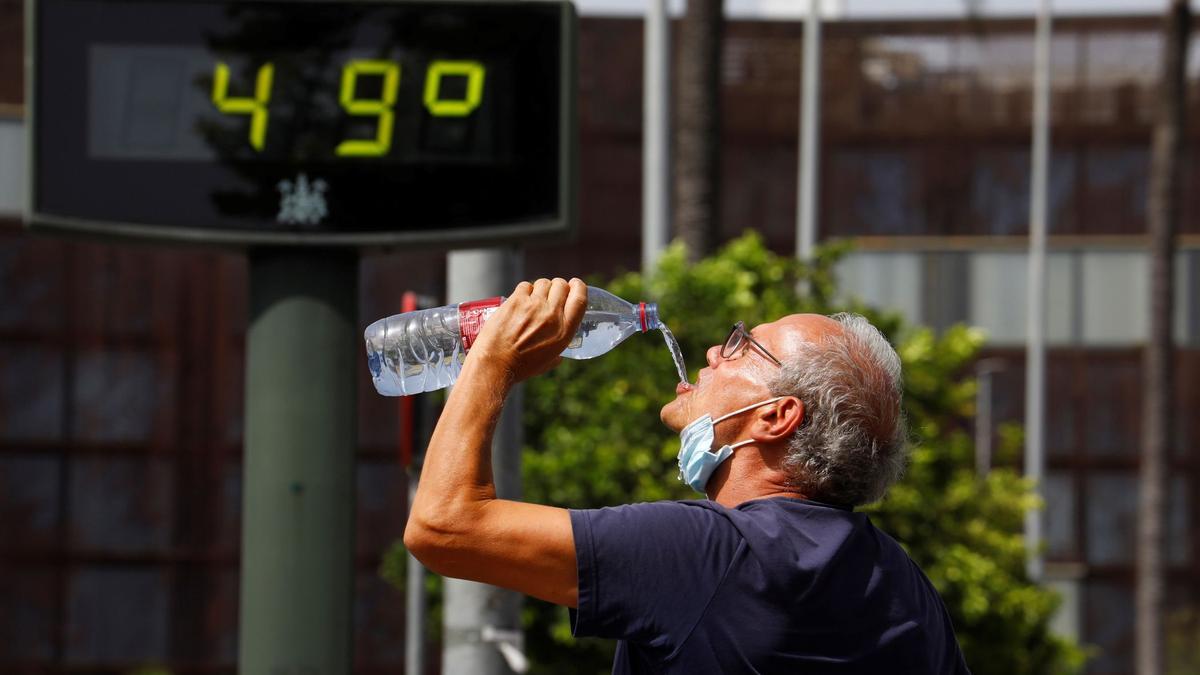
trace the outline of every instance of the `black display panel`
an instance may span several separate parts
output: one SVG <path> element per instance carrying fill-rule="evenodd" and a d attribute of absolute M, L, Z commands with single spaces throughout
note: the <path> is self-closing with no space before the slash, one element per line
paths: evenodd
<path fill-rule="evenodd" d="M 31 223 L 35 226 L 132 236 L 218 242 L 370 245 L 413 242 L 460 243 L 521 239 L 570 232 L 574 210 L 574 12 L 569 2 L 326 2 L 74 0 L 34 0 L 32 15 Z"/>

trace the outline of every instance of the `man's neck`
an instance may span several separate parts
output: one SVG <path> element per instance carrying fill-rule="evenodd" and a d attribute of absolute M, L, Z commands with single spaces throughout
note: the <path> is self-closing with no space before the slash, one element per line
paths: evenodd
<path fill-rule="evenodd" d="M 770 491 L 739 491 L 727 490 L 709 499 L 728 508 L 734 508 L 744 503 L 756 500 L 780 497 L 806 499 L 805 495 L 793 489 L 780 489 Z"/>
<path fill-rule="evenodd" d="M 709 483 L 709 499 L 730 508 L 752 500 L 779 497 L 806 498 L 804 494 L 787 484 L 788 477 L 777 460 L 765 459 L 761 449 L 754 445 L 747 445 L 735 451 L 735 455 L 724 463 L 729 467 L 726 471 L 719 470 Z"/>

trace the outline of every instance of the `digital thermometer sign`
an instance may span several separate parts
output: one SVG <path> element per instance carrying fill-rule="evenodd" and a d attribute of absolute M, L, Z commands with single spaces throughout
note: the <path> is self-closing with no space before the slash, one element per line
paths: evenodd
<path fill-rule="evenodd" d="M 39 228 L 241 245 L 276 244 L 372 246 L 413 243 L 468 244 L 567 234 L 573 229 L 575 174 L 575 14 L 570 2 L 547 0 L 508 2 L 266 2 L 255 0 L 31 0 L 29 36 L 30 62 L 31 225 Z"/>

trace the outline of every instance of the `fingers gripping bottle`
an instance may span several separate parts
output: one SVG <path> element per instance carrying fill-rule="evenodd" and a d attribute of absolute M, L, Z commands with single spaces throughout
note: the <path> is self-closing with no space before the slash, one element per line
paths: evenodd
<path fill-rule="evenodd" d="M 504 300 L 502 296 L 488 299 L 404 313 L 378 320 L 367 327 L 364 334 L 370 371 L 377 391 L 383 395 L 400 396 L 438 390 L 453 384 L 471 347 L 488 317 L 495 312 Z M 588 306 L 579 330 L 562 355 L 568 359 L 589 359 L 608 352 L 633 334 L 661 328 L 656 305 L 652 303 L 630 303 L 600 288 L 590 287 L 588 291 Z"/>

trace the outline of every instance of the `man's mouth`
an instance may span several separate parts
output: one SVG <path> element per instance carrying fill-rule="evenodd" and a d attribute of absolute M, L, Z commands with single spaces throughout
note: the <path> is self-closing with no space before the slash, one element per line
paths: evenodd
<path fill-rule="evenodd" d="M 676 391 L 677 395 L 681 395 L 690 391 L 694 388 L 694 385 L 686 382 L 680 382 L 677 384 Z"/>

